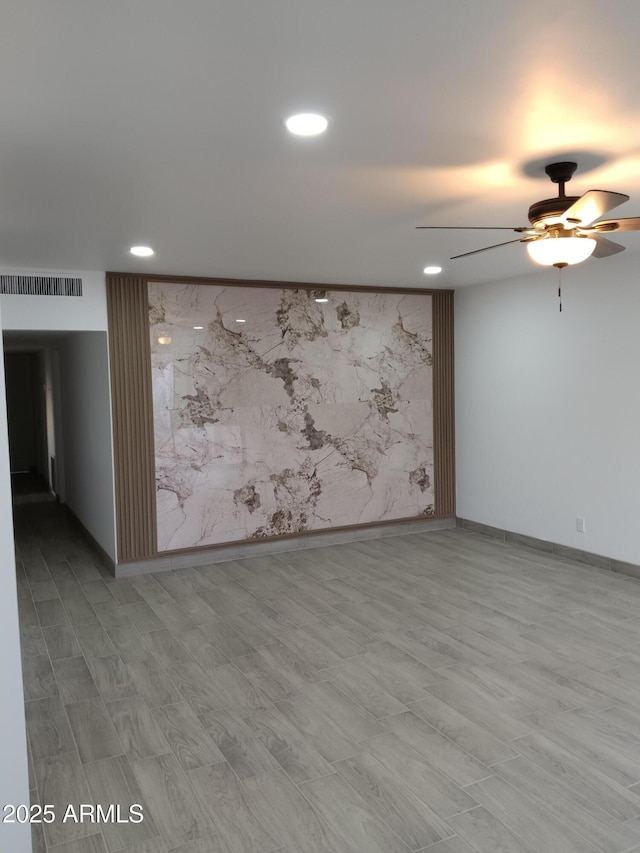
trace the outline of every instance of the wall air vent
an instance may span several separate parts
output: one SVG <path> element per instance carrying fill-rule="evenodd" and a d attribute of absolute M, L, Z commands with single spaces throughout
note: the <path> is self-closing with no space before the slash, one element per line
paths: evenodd
<path fill-rule="evenodd" d="M 82 279 L 73 277 L 32 276 L 26 275 L 0 275 L 0 294 L 52 296 L 82 296 Z"/>

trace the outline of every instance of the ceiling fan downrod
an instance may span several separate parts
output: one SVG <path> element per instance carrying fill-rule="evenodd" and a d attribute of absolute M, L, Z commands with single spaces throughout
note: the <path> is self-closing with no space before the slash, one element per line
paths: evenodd
<path fill-rule="evenodd" d="M 558 198 L 566 199 L 565 185 L 572 177 L 577 168 L 576 162 L 561 162 L 549 164 L 545 167 L 545 172 L 553 183 L 559 184 L 559 191 Z"/>

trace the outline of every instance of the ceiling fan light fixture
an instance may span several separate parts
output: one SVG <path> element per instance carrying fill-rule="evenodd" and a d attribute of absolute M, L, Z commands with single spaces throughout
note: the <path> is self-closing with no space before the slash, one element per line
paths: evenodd
<path fill-rule="evenodd" d="M 452 256 L 451 260 L 468 257 L 518 242 L 527 244 L 529 255 L 536 263 L 559 268 L 584 261 L 593 254 L 598 260 L 624 251 L 625 246 L 608 239 L 602 235 L 614 231 L 640 231 L 640 217 L 629 217 L 616 220 L 604 220 L 600 218 L 613 209 L 629 200 L 629 195 L 616 192 L 600 190 L 589 190 L 581 196 L 567 196 L 564 187 L 578 166 L 573 162 L 549 163 L 544 169 L 551 181 L 559 186 L 557 197 L 536 202 L 529 207 L 528 215 L 530 226 L 521 227 L 496 226 L 487 224 L 464 226 L 416 226 L 420 229 L 437 230 L 466 230 L 511 231 L 523 236 Z"/>
<path fill-rule="evenodd" d="M 556 237 L 549 237 L 532 241 L 527 243 L 527 250 L 532 260 L 541 265 L 562 267 L 579 263 L 585 261 L 595 250 L 596 242 L 594 238 L 583 236 L 560 236 Z"/>

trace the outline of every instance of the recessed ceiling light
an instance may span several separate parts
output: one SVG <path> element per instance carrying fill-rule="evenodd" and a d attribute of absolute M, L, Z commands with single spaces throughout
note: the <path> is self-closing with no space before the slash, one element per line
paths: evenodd
<path fill-rule="evenodd" d="M 328 119 L 320 114 L 304 113 L 291 116 L 286 120 L 285 124 L 288 130 L 293 134 L 301 136 L 314 136 L 322 133 L 328 128 Z"/>
<path fill-rule="evenodd" d="M 157 337 L 157 342 L 162 345 L 166 345 L 170 344 L 172 340 L 171 336 L 165 335 Z"/>
<path fill-rule="evenodd" d="M 196 330 L 202 330 L 205 328 L 202 326 L 194 326 L 193 329 Z"/>
<path fill-rule="evenodd" d="M 428 266 L 424 268 L 424 274 L 429 275 L 433 275 L 438 274 L 442 271 L 442 267 L 435 265 L 433 266 Z"/>
<path fill-rule="evenodd" d="M 154 255 L 154 250 L 147 246 L 133 246 L 130 250 L 131 254 L 141 257 L 148 257 Z"/>
<path fill-rule="evenodd" d="M 235 323 L 246 323 L 246 320 L 244 319 L 236 319 Z"/>
<path fill-rule="evenodd" d="M 328 303 L 329 301 L 330 300 L 326 297 L 319 297 L 314 300 L 318 303 Z"/>

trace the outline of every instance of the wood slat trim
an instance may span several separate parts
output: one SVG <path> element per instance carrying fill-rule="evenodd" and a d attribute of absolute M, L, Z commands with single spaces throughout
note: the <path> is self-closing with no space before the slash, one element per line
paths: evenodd
<path fill-rule="evenodd" d="M 432 295 L 433 337 L 433 408 L 434 430 L 434 471 L 435 513 L 436 517 L 445 517 L 455 515 L 456 499 L 455 454 L 454 362 L 454 295 L 452 291 L 436 291 Z"/>
<path fill-rule="evenodd" d="M 380 293 L 424 295 L 431 295 L 441 293 L 449 293 L 453 294 L 453 290 L 434 290 L 422 288 L 335 284 L 304 282 L 223 278 L 176 275 L 151 275 L 143 277 L 131 274 L 114 272 L 108 272 L 106 277 L 127 277 L 131 279 L 141 279 L 147 282 L 167 282 L 179 284 L 189 284 L 243 287 L 314 290 Z"/>
<path fill-rule="evenodd" d="M 148 300 L 146 278 L 133 275 L 107 273 L 107 303 L 111 376 L 118 553 L 118 563 L 157 557 L 157 535 L 154 444 L 149 327 L 148 322 Z"/>
<path fill-rule="evenodd" d="M 455 516 L 455 452 L 453 326 L 453 291 L 321 284 L 160 275 L 156 276 L 108 272 L 107 291 L 112 388 L 119 562 L 132 562 L 158 556 L 151 372 L 147 285 L 149 281 L 255 287 L 324 289 L 330 291 L 418 293 L 432 297 L 433 319 L 433 397 L 435 518 Z"/>

